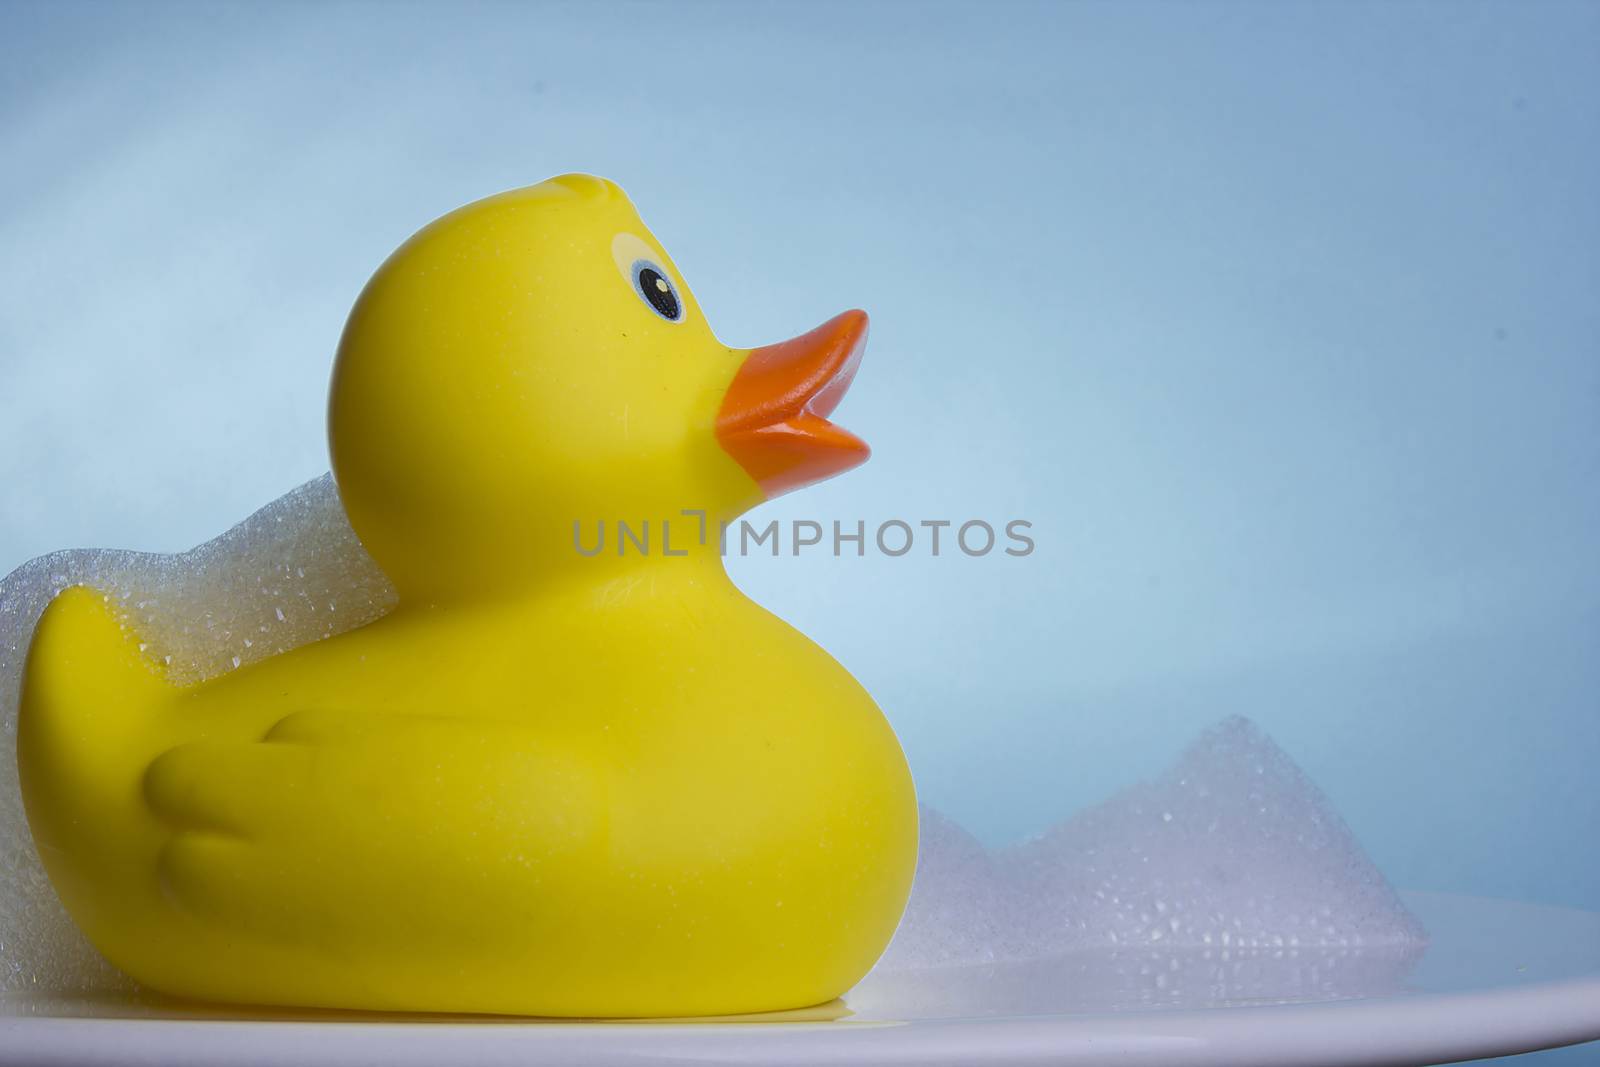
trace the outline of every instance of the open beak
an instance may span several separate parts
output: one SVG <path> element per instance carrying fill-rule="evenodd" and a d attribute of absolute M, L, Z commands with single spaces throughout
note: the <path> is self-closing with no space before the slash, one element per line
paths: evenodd
<path fill-rule="evenodd" d="M 863 353 L 868 331 L 866 312 L 851 310 L 794 339 L 751 350 L 726 393 L 716 421 L 716 434 L 723 448 L 741 464 L 769 498 L 830 477 L 865 462 L 871 452 L 861 439 L 827 421 L 853 379 Z"/>

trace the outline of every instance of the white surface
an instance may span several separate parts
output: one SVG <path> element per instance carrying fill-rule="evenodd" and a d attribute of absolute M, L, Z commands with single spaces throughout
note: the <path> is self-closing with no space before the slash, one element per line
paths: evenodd
<path fill-rule="evenodd" d="M 598 1024 L 491 1019 L 426 1020 L 341 1015 L 253 1017 L 215 1009 L 146 1003 L 12 997 L 0 1001 L 0 1064 L 527 1064 L 760 1063 L 1077 1064 L 1295 1067 L 1421 1064 L 1513 1053 L 1600 1037 L 1600 914 L 1459 896 L 1411 893 L 1406 900 L 1433 933 L 1433 942 L 1408 975 L 1361 965 L 1368 953 L 1327 951 L 1202 958 L 1193 950 L 1162 955 L 1086 951 L 1028 964 L 944 968 L 875 976 L 848 996 L 843 1008 L 814 1010 L 815 1022 L 782 1017 L 736 1022 Z"/>

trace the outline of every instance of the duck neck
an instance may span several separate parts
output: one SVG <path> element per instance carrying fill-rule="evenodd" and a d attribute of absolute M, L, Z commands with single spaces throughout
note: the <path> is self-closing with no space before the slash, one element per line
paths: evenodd
<path fill-rule="evenodd" d="M 574 520 L 564 555 L 558 566 L 578 572 L 590 572 L 633 569 L 640 566 L 686 564 L 693 566 L 712 565 L 721 568 L 721 522 L 703 511 L 685 511 L 676 517 L 633 519 Z"/>
<path fill-rule="evenodd" d="M 663 592 L 686 587 L 714 588 L 729 581 L 723 564 L 719 524 L 714 518 L 701 522 L 696 512 L 671 520 L 608 521 L 576 523 L 565 532 L 565 541 L 548 539 L 517 559 L 501 558 L 502 565 L 495 568 L 471 568 L 470 581 L 462 581 L 461 569 L 423 569 L 420 582 L 399 583 L 403 604 L 436 608 L 458 605 L 509 603 L 616 588 L 628 583 Z"/>
<path fill-rule="evenodd" d="M 584 536 L 582 551 L 574 548 L 571 557 L 547 577 L 547 584 L 559 584 L 580 589 L 610 588 L 642 580 L 658 591 L 676 590 L 688 585 L 709 588 L 729 582 L 715 528 L 710 531 L 705 544 L 700 543 L 692 524 L 650 525 L 647 535 L 641 527 L 619 529 L 614 522 L 604 533 L 604 544 L 597 547 L 598 529 L 592 524 Z"/>

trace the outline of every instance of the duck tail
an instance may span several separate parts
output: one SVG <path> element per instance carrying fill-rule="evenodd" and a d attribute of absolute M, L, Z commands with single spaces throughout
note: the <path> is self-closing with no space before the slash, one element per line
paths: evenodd
<path fill-rule="evenodd" d="M 20 784 L 35 841 L 50 867 L 49 853 L 84 833 L 83 819 L 103 827 L 108 813 L 127 810 L 128 790 L 137 792 L 155 732 L 151 721 L 180 689 L 168 682 L 163 665 L 144 652 L 136 634 L 119 621 L 106 596 L 85 586 L 65 589 L 47 607 L 35 630 L 24 668 L 18 715 L 17 753 Z M 106 827 L 107 832 L 127 832 L 128 827 Z"/>

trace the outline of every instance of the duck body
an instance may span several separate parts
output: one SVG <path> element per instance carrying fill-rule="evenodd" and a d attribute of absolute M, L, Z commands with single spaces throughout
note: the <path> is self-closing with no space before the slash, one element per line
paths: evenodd
<path fill-rule="evenodd" d="M 46 790 L 60 802 L 29 807 L 35 834 L 68 907 L 108 958 L 154 988 L 209 999 L 271 1004 L 554 1015 L 680 1015 L 771 1010 L 827 1001 L 868 969 L 898 919 L 908 886 L 878 876 L 885 857 L 914 856 L 914 806 L 899 747 L 873 702 L 846 671 L 796 630 L 724 587 L 719 573 L 664 566 L 526 604 L 411 610 L 186 689 L 167 687 L 98 597 L 75 590 L 57 600 L 35 640 L 35 654 L 77 675 L 83 669 L 56 649 L 92 650 L 119 694 L 149 700 L 105 723 L 94 698 L 56 708 L 47 694 L 81 692 L 85 680 L 31 670 L 21 747 L 32 796 Z M 50 842 L 87 859 L 58 874 Z M 727 644 L 692 639 L 705 631 L 739 635 Z"/>
<path fill-rule="evenodd" d="M 849 673 L 810 640 L 742 595 L 727 577 L 714 541 L 683 553 L 582 558 L 546 527 L 526 530 L 530 559 L 451 553 L 460 517 L 393 524 L 380 495 L 349 491 L 345 475 L 372 461 L 359 442 L 341 456 L 339 374 L 362 374 L 359 349 L 335 375 L 334 461 L 354 524 L 401 590 L 399 607 L 379 621 L 186 687 L 176 687 L 101 596 L 82 587 L 63 592 L 41 618 L 25 670 L 17 742 L 30 829 L 67 910 L 108 959 L 151 988 L 180 996 L 245 1003 L 384 1010 L 580 1016 L 687 1016 L 790 1009 L 833 999 L 862 977 L 890 939 L 908 896 L 916 849 L 916 802 L 905 759 L 883 714 Z M 707 502 L 713 519 L 742 511 L 763 478 L 817 459 L 767 457 L 761 478 L 719 459 L 706 470 L 694 430 L 762 431 L 741 407 L 727 423 L 731 379 L 761 351 L 720 350 L 741 357 L 683 393 L 690 432 L 669 441 L 689 485 L 645 480 L 644 498 L 665 492 L 683 507 Z M 618 209 L 609 183 L 572 178 L 585 211 Z M 779 406 L 782 419 L 806 407 L 815 380 Z M 475 413 L 494 402 L 468 389 Z M 418 565 L 428 550 L 443 553 L 439 566 Z"/>

